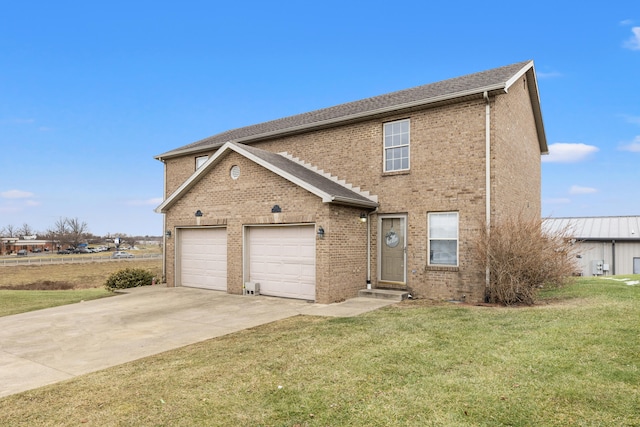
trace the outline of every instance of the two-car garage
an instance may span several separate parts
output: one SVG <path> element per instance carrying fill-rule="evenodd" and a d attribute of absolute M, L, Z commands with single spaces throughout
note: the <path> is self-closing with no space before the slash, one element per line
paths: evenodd
<path fill-rule="evenodd" d="M 243 239 L 244 243 L 244 281 L 260 283 L 260 293 L 264 295 L 311 300 L 315 300 L 315 226 L 311 225 L 267 226 L 245 226 Z M 177 249 L 177 266 L 179 285 L 227 291 L 227 230 L 223 226 L 215 228 L 186 228 L 178 230 L 179 242 Z"/>

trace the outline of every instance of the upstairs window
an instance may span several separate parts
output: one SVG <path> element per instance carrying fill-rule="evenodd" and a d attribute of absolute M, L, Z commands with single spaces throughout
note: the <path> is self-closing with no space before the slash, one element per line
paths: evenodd
<path fill-rule="evenodd" d="M 443 213 L 428 213 L 429 253 L 429 265 L 458 266 L 458 212 L 445 212 Z"/>
<path fill-rule="evenodd" d="M 388 172 L 409 170 L 410 164 L 409 160 L 410 130 L 410 119 L 397 121 L 384 124 L 384 172 Z"/>
<path fill-rule="evenodd" d="M 208 159 L 208 156 L 204 155 L 206 156 L 199 156 L 195 158 L 195 168 L 196 170 L 200 168 Z"/>

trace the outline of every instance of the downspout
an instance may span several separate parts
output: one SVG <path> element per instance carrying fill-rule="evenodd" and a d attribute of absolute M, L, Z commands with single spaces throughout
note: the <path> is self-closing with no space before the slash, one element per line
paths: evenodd
<path fill-rule="evenodd" d="M 614 275 L 616 274 L 616 270 L 615 266 L 616 260 L 615 240 L 612 240 L 612 257 L 611 270 L 611 274 Z"/>
<path fill-rule="evenodd" d="M 367 214 L 367 272 L 366 289 L 371 289 L 371 231 L 370 233 L 371 227 L 371 216 L 379 211 L 377 207 L 372 211 Z"/>
<path fill-rule="evenodd" d="M 162 280 L 166 283 L 166 264 L 167 260 L 166 253 L 167 249 L 166 247 L 167 241 L 166 230 L 167 232 L 166 225 L 166 213 L 162 213 L 163 217 L 163 227 L 162 231 L 163 241 L 162 269 Z M 167 184 L 166 183 L 167 179 L 166 162 L 162 159 L 163 167 L 163 173 L 164 177 L 163 182 L 163 201 L 166 196 L 166 188 Z"/>
<path fill-rule="evenodd" d="M 486 195 L 485 200 L 485 209 L 486 237 L 489 239 L 491 222 L 491 176 L 490 145 L 491 141 L 490 136 L 491 135 L 490 128 L 490 101 L 487 90 L 482 94 L 485 101 L 485 180 Z M 490 284 L 490 270 L 488 260 L 485 272 L 485 285 L 487 289 Z"/>

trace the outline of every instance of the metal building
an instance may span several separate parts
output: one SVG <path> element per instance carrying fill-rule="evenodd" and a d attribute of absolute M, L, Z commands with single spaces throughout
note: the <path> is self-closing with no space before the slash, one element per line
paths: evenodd
<path fill-rule="evenodd" d="M 578 257 L 582 275 L 586 276 L 599 275 L 617 275 L 640 274 L 640 216 L 609 216 L 605 217 L 584 217 L 548 218 L 544 220 L 544 228 L 550 232 L 565 230 L 575 239 L 578 246 Z"/>

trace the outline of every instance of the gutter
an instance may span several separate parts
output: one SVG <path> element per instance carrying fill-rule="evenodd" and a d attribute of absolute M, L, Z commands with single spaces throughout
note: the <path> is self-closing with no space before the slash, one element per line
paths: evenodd
<path fill-rule="evenodd" d="M 430 98 L 397 105 L 390 106 L 354 114 L 286 128 L 235 139 L 228 142 L 244 143 L 279 136 L 284 136 L 317 128 L 329 127 L 346 122 L 360 120 L 365 118 L 409 109 L 470 96 L 477 96 L 488 92 L 501 91 L 507 94 L 507 87 L 505 83 L 502 83 L 488 86 Z M 212 144 L 172 151 L 154 157 L 158 160 L 179 156 L 200 151 L 205 151 L 221 147 L 225 143 L 217 142 Z"/>
<path fill-rule="evenodd" d="M 486 235 L 488 239 L 490 234 L 491 220 L 491 159 L 490 155 L 491 143 L 490 114 L 491 112 L 490 101 L 487 90 L 483 94 L 486 103 L 485 106 L 485 186 L 486 190 L 485 201 L 485 219 Z M 485 272 L 485 284 L 488 289 L 490 283 L 490 267 L 487 259 L 487 264 Z"/>

